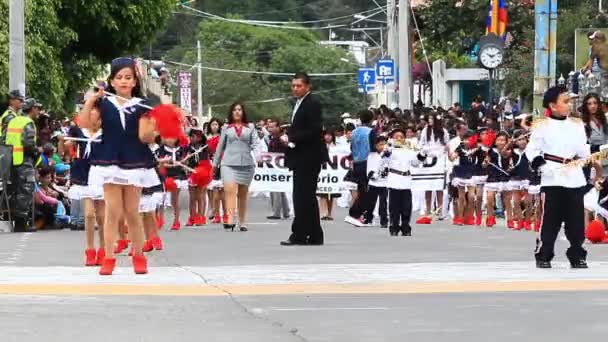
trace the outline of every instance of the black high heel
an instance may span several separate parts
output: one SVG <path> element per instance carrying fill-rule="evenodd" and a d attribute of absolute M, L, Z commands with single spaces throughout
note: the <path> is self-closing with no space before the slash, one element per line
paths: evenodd
<path fill-rule="evenodd" d="M 235 224 L 225 224 L 223 225 L 225 230 L 226 231 L 230 230 L 230 231 L 234 232 Z"/>
<path fill-rule="evenodd" d="M 240 226 L 239 229 L 241 232 L 247 232 L 248 230 L 248 228 L 244 226 Z"/>

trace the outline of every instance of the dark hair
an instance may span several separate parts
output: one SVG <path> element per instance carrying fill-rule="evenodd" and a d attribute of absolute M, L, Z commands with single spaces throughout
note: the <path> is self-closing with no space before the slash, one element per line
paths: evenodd
<path fill-rule="evenodd" d="M 345 126 L 345 131 L 353 131 L 355 129 L 355 125 L 354 124 L 349 122 Z"/>
<path fill-rule="evenodd" d="M 111 82 L 122 69 L 128 68 L 132 70 L 136 83 L 135 87 L 132 90 L 131 96 L 136 97 L 144 97 L 140 87 L 140 80 L 136 70 L 135 64 L 131 65 L 126 65 L 122 67 L 116 68 L 112 68 L 111 72 L 107 80 L 107 87 L 106 91 L 115 94 L 117 93 L 111 84 Z"/>
<path fill-rule="evenodd" d="M 608 134 L 608 122 L 606 121 L 606 117 L 605 113 L 601 109 L 602 102 L 598 94 L 594 93 L 590 93 L 583 98 L 583 104 L 581 109 L 583 122 L 588 126 L 589 126 L 593 115 L 599 121 L 605 134 Z M 588 100 L 592 99 L 592 98 L 596 100 L 598 104 L 598 111 L 595 113 L 590 113 L 588 109 L 587 102 Z"/>
<path fill-rule="evenodd" d="M 223 124 L 221 120 L 217 118 L 213 117 L 215 118 L 211 118 L 209 122 L 207 124 L 206 134 L 209 135 L 213 134 L 213 132 L 211 130 L 211 125 L 213 122 L 217 122 L 218 124 L 218 134 L 222 133 L 221 132 L 221 129 Z"/>
<path fill-rule="evenodd" d="M 337 128 L 336 126 L 335 132 L 344 132 L 345 130 L 344 126 L 340 125 Z"/>
<path fill-rule="evenodd" d="M 427 121 L 426 132 L 427 142 L 428 140 L 430 143 L 432 132 L 434 137 L 435 141 L 440 141 L 442 145 L 446 143 L 445 138 L 443 123 L 442 119 L 437 112 L 432 112 L 434 113 L 429 113 L 425 115 L 425 121 Z M 430 117 L 434 118 L 433 119 L 433 126 L 429 127 L 428 123 L 430 123 Z"/>
<path fill-rule="evenodd" d="M 294 80 L 298 79 L 304 81 L 302 82 L 308 85 L 312 84 L 311 83 L 311 80 L 309 75 L 305 72 L 298 72 L 293 76 L 293 80 Z"/>
<path fill-rule="evenodd" d="M 503 131 L 501 131 L 497 133 L 494 141 L 494 147 L 496 147 L 496 142 L 499 137 L 504 137 L 506 138 L 506 142 L 508 145 L 510 137 L 510 136 L 507 132 Z"/>
<path fill-rule="evenodd" d="M 388 138 L 383 135 L 378 135 L 380 136 L 377 136 L 374 142 L 376 144 L 380 143 L 381 142 L 387 142 Z"/>
<path fill-rule="evenodd" d="M 242 118 L 242 123 L 244 124 L 248 124 L 249 122 L 247 118 L 247 115 L 245 107 L 242 103 L 238 102 L 231 104 L 229 111 L 227 121 L 228 124 L 232 124 L 234 120 L 233 117 L 233 112 L 237 106 L 241 107 L 243 113 Z"/>
<path fill-rule="evenodd" d="M 545 93 L 543 97 L 543 107 L 547 109 L 550 109 L 550 104 L 553 103 L 557 103 L 557 101 L 560 95 L 568 92 L 568 89 L 564 86 L 555 86 L 550 88 L 545 92 Z"/>
<path fill-rule="evenodd" d="M 47 176 L 52 175 L 52 170 L 50 167 L 46 166 L 43 166 L 39 168 L 38 171 L 39 178 L 42 178 Z"/>
<path fill-rule="evenodd" d="M 332 136 L 332 143 L 335 144 L 336 142 L 336 138 L 335 133 L 333 129 L 325 129 L 322 134 L 323 140 L 324 142 L 325 138 L 324 139 L 325 135 L 329 135 L 328 134 Z"/>
<path fill-rule="evenodd" d="M 372 122 L 372 121 L 374 117 L 373 113 L 369 110 L 366 109 L 361 111 L 358 114 L 359 119 L 360 119 L 362 124 L 366 125 Z"/>

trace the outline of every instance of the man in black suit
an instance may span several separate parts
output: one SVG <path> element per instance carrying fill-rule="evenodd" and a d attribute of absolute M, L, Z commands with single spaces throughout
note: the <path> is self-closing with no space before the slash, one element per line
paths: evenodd
<path fill-rule="evenodd" d="M 292 225 L 292 233 L 288 240 L 281 242 L 283 246 L 300 245 L 321 245 L 325 242 L 320 220 L 318 202 L 316 197 L 317 183 L 322 164 L 329 160 L 327 148 L 322 139 L 322 110 L 320 102 L 311 92 L 311 85 L 309 76 L 305 73 L 297 73 L 292 80 L 292 93 L 297 100 L 291 116 L 291 125 L 284 142 L 289 146 L 286 155 L 286 164 L 293 173 L 293 200 L 295 216 Z"/>

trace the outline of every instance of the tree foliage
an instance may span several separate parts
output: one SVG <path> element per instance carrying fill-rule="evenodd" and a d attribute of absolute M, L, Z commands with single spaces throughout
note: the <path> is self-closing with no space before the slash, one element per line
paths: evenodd
<path fill-rule="evenodd" d="M 348 57 L 347 51 L 337 48 L 330 48 L 319 45 L 317 37 L 309 31 L 288 31 L 280 29 L 214 21 L 206 21 L 201 23 L 197 37 L 203 46 L 203 65 L 225 69 L 288 72 L 305 71 L 312 73 L 356 72 L 357 67 L 340 60 Z M 230 103 L 237 101 L 245 101 L 250 113 L 255 117 L 268 117 L 287 118 L 291 108 L 288 99 L 290 95 L 289 76 L 257 75 L 219 71 L 205 70 L 203 78 L 204 105 L 211 105 L 214 112 L 223 117 Z M 357 110 L 362 105 L 361 96 L 357 94 L 355 75 L 326 78 L 313 78 L 313 86 L 322 98 L 326 116 L 331 119 L 336 118 L 338 113 L 347 110 Z M 169 55 L 188 64 L 195 64 L 197 53 L 187 46 L 177 46 Z M 279 101 L 255 103 L 267 99 L 282 99 Z"/>

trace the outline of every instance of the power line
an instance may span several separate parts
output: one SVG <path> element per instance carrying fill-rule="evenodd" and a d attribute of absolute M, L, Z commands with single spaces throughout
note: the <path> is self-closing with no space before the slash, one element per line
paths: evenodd
<path fill-rule="evenodd" d="M 284 76 L 293 76 L 296 72 L 277 72 L 255 71 L 241 70 L 229 69 L 217 68 L 215 67 L 201 66 L 202 69 L 215 71 L 230 72 L 236 73 L 255 74 L 263 75 Z M 310 73 L 309 75 L 312 77 L 328 77 L 345 76 L 349 76 L 356 75 L 356 73 Z M 164 61 L 167 63 L 188 67 L 198 67 L 197 65 L 193 65 L 172 61 Z"/>

